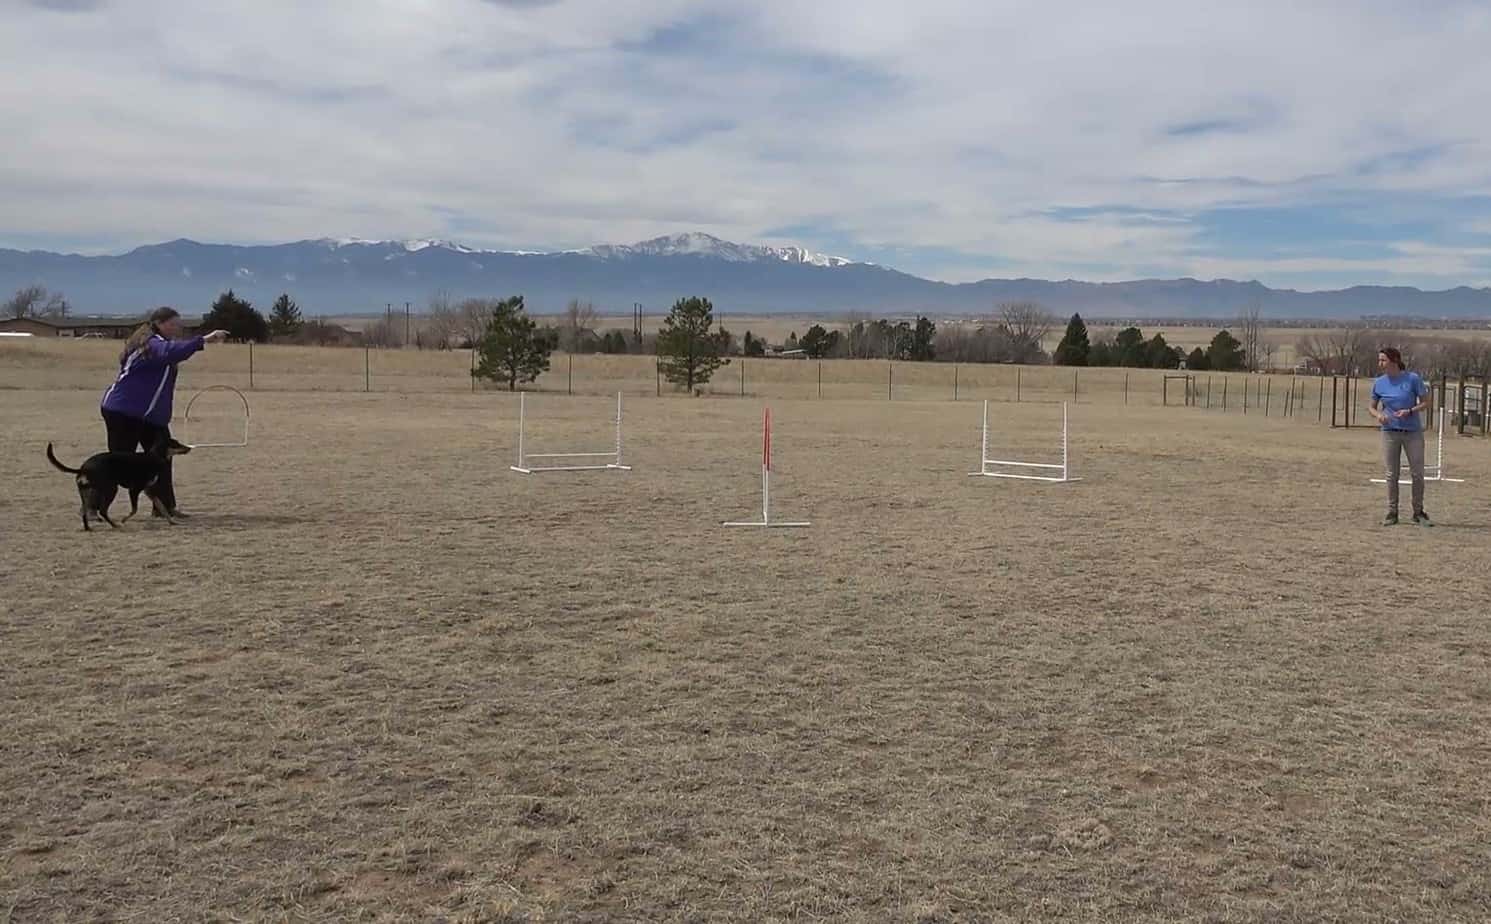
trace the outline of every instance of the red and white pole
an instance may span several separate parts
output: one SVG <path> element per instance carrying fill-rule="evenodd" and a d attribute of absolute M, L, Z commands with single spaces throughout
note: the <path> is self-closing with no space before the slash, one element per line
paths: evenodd
<path fill-rule="evenodd" d="M 763 491 L 763 523 L 769 522 L 769 482 L 771 466 L 771 416 L 770 407 L 764 409 L 763 420 L 762 463 Z"/>

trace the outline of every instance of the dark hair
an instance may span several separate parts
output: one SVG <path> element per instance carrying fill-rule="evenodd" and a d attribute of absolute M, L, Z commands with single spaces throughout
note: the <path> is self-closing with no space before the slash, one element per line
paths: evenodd
<path fill-rule="evenodd" d="M 1397 348 L 1391 347 L 1384 347 L 1379 351 L 1401 371 L 1405 366 L 1401 353 Z"/>
<path fill-rule="evenodd" d="M 164 322 L 180 316 L 177 310 L 168 306 L 162 306 L 153 310 L 147 317 L 146 321 L 135 329 L 130 335 L 126 341 L 120 356 L 120 364 L 126 362 L 129 356 L 146 343 L 152 335 L 159 333 L 159 325 Z"/>

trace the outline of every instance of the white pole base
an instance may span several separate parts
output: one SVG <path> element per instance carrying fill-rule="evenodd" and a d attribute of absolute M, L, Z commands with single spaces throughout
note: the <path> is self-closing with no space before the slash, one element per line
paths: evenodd
<path fill-rule="evenodd" d="M 554 466 L 538 467 L 528 467 L 510 466 L 510 470 L 525 474 L 549 472 L 586 471 L 605 470 L 621 470 L 630 471 L 632 467 L 628 465 L 608 464 L 604 465 Z"/>
<path fill-rule="evenodd" d="M 615 419 L 615 449 L 610 451 L 591 451 L 528 453 L 525 449 L 526 392 L 519 392 L 518 464 L 509 466 L 511 471 L 526 474 L 549 472 L 564 472 L 614 470 L 630 471 L 633 467 L 622 463 L 622 394 L 618 391 Z M 604 463 L 561 465 L 530 465 L 532 459 L 587 459 L 611 459 L 615 461 Z"/>
<path fill-rule="evenodd" d="M 811 522 L 800 522 L 778 521 L 773 522 L 753 521 L 749 522 L 739 521 L 728 521 L 721 524 L 725 527 L 750 527 L 773 528 L 792 528 L 811 527 Z"/>
<path fill-rule="evenodd" d="M 1081 481 L 1080 477 L 1051 476 L 1029 475 L 1010 473 L 984 472 L 969 472 L 969 477 L 980 477 L 1003 478 L 1023 480 L 1030 480 L 1054 483 L 1063 483 Z"/>

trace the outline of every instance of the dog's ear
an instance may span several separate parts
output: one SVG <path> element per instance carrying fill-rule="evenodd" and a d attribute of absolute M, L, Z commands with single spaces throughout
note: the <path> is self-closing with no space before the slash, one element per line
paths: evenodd
<path fill-rule="evenodd" d="M 192 449 L 190 445 L 182 443 L 174 438 L 170 438 L 166 446 L 166 455 L 171 456 L 180 455 L 189 453 Z"/>

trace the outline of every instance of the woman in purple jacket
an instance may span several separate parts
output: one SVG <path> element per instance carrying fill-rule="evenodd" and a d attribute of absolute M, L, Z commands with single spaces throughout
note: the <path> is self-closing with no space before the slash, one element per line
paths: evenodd
<path fill-rule="evenodd" d="M 108 450 L 132 452 L 138 448 L 147 449 L 163 434 L 168 437 L 178 365 L 203 348 L 206 343 L 225 340 L 227 331 L 216 330 L 204 336 L 182 338 L 182 325 L 179 313 L 171 307 L 160 307 L 152 312 L 146 321 L 130 335 L 121 354 L 119 375 L 102 397 L 101 412 L 106 426 Z M 162 503 L 178 518 L 185 515 L 177 510 L 169 460 L 164 475 L 157 486 Z"/>

